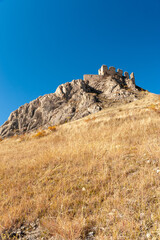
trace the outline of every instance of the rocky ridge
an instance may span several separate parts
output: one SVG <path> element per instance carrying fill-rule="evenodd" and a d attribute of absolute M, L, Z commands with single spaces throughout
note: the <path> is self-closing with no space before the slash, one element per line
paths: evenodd
<path fill-rule="evenodd" d="M 141 88 L 135 85 L 135 80 L 133 72 L 129 79 L 129 75 L 126 71 L 123 77 L 123 71 L 119 69 L 116 72 L 114 67 L 107 68 L 104 64 L 99 71 L 99 75 L 84 75 L 84 79 L 73 80 L 73 81 L 60 85 L 57 89 L 55 93 L 48 94 L 41 96 L 34 100 L 29 103 L 27 103 L 20 107 L 18 109 L 11 113 L 8 119 L 0 128 L 0 136 L 3 138 L 12 136 L 16 134 L 21 134 L 35 130 L 41 127 L 44 128 L 55 125 L 79 119 L 88 115 L 99 111 L 105 108 L 114 104 L 119 104 L 133 101 L 141 97 Z"/>

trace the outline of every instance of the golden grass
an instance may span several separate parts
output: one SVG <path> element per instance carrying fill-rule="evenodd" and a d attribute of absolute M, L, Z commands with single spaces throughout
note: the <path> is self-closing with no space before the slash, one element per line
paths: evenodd
<path fill-rule="evenodd" d="M 148 107 L 152 104 L 159 104 L 159 99 L 156 95 L 148 94 L 145 98 L 122 106 L 107 109 L 96 114 L 91 118 L 87 118 L 83 119 L 56 127 L 56 131 L 52 133 L 50 130 L 44 130 L 43 138 L 35 137 L 30 134 L 1 141 L 0 146 L 0 225 L 1 231 L 12 226 L 16 226 L 24 221 L 30 222 L 40 217 L 41 225 L 46 229 L 46 233 L 51 235 L 58 239 L 72 240 L 79 239 L 86 239 L 86 236 L 94 235 L 96 239 L 102 240 L 119 239 L 127 240 L 132 239 L 160 239 L 160 134 L 160 115 Z"/>
<path fill-rule="evenodd" d="M 152 104 L 149 106 L 149 110 L 150 109 L 160 114 L 160 103 L 156 103 L 158 104 Z"/>

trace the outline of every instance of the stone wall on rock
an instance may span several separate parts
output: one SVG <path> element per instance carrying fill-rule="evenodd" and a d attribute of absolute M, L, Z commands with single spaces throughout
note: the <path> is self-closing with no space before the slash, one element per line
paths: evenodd
<path fill-rule="evenodd" d="M 118 68 L 116 72 L 116 68 L 112 66 L 108 68 L 106 65 L 102 65 L 100 69 L 98 70 L 98 74 L 86 74 L 83 76 L 83 80 L 87 82 L 88 81 L 90 82 L 95 81 L 99 81 L 104 79 L 108 80 L 107 79 L 110 75 L 111 77 L 116 79 L 124 84 L 125 84 L 130 88 L 135 88 L 135 80 L 134 73 L 132 72 L 129 77 L 129 73 L 125 71 L 123 76 L 123 70 L 119 69 Z"/>

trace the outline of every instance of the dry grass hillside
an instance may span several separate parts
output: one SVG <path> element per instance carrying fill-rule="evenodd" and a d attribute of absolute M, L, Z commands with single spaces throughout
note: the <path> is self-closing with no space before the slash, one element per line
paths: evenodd
<path fill-rule="evenodd" d="M 45 237 L 52 236 L 58 240 L 73 240 L 94 238 L 100 240 L 152 239 L 156 240 L 160 239 L 160 100 L 159 96 L 148 93 L 143 99 L 124 105 L 109 108 L 98 113 L 79 120 L 34 133 L 4 140 L 0 142 L 0 231 L 18 226 L 23 222 L 31 222 L 39 218 Z"/>

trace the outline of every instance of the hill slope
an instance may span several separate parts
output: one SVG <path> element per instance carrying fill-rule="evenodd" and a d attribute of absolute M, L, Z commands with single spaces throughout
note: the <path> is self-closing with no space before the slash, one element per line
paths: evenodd
<path fill-rule="evenodd" d="M 19 227 L 17 234 L 22 236 L 33 232 L 33 239 L 41 239 L 40 234 L 46 239 L 53 235 L 53 239 L 105 239 L 160 239 L 160 233 L 160 120 L 160 100 L 159 96 L 148 93 L 140 100 L 120 106 L 114 106 L 79 120 L 36 132 L 3 140 L 0 144 L 0 223 L 1 233 L 10 228 L 10 240 L 14 235 Z M 38 218 L 38 223 L 33 224 Z M 37 229 L 38 235 L 34 234 Z"/>

